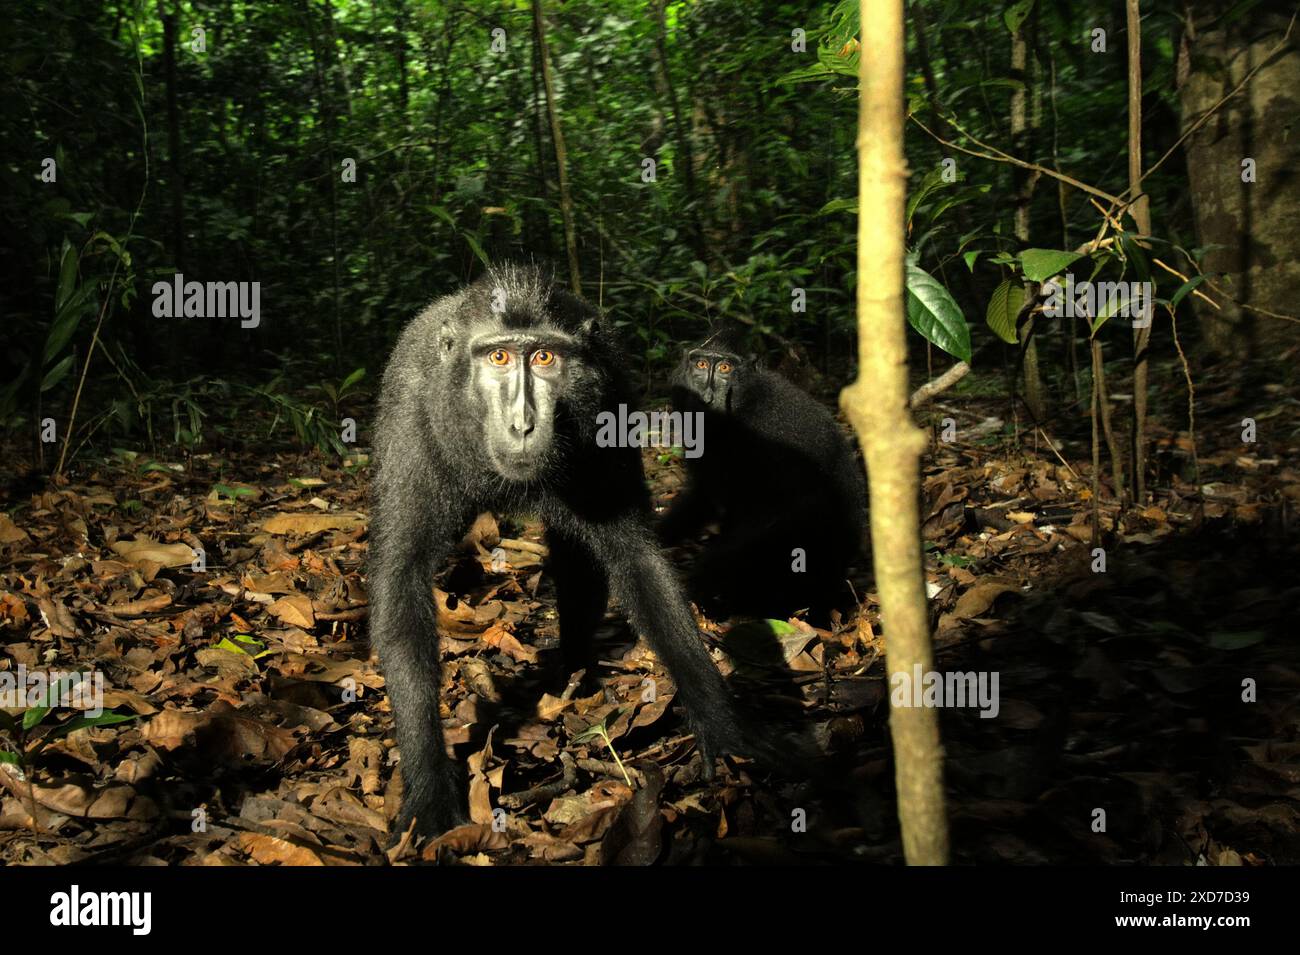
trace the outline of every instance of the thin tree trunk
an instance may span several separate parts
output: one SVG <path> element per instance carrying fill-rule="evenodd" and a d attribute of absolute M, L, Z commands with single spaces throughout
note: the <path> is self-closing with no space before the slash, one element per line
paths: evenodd
<path fill-rule="evenodd" d="M 169 189 L 171 200 L 172 236 L 174 260 L 178 271 L 184 272 L 185 251 L 184 204 L 184 183 L 182 170 L 180 122 L 179 118 L 177 70 L 176 65 L 177 13 L 167 13 L 165 0 L 158 0 L 158 12 L 163 25 L 164 41 L 163 55 L 167 105 Z"/>
<path fill-rule="evenodd" d="M 1106 388 L 1103 354 L 1100 340 L 1094 336 L 1091 341 L 1092 370 L 1101 422 L 1109 455 L 1111 459 L 1113 490 L 1116 500 L 1122 500 L 1124 493 L 1124 473 L 1123 458 L 1114 435 L 1108 395 Z"/>
<path fill-rule="evenodd" d="M 857 380 L 842 392 L 841 404 L 858 434 L 865 454 L 871 495 L 871 533 L 875 576 L 880 596 L 891 682 L 914 679 L 914 667 L 927 674 L 934 666 L 928 624 L 919 527 L 919 461 L 927 441 L 907 412 L 908 388 L 904 327 L 903 236 L 907 174 L 903 148 L 903 0 L 861 0 L 862 43 L 859 72 L 860 102 L 857 138 L 859 190 L 858 273 L 859 370 Z M 898 811 L 906 860 L 912 864 L 945 864 L 949 855 L 937 710 L 931 707 L 895 706 L 892 693 L 890 724 L 894 752 Z"/>
<path fill-rule="evenodd" d="M 312 47 L 315 82 L 326 143 L 327 180 L 329 184 L 331 249 L 335 340 L 333 365 L 336 373 L 342 373 L 343 338 L 342 334 L 340 256 L 337 209 L 338 203 L 337 191 L 340 172 L 335 155 L 335 127 L 332 97 L 327 86 L 327 76 L 320 39 L 312 23 L 314 11 L 310 3 L 304 0 L 302 7 Z M 327 5 L 325 9 L 327 17 L 331 15 L 331 8 Z M 332 27 L 328 27 L 327 35 L 332 34 Z"/>
<path fill-rule="evenodd" d="M 1130 195 L 1138 197 L 1130 210 L 1140 234 L 1145 236 L 1151 233 L 1150 207 L 1147 195 L 1141 195 L 1142 174 L 1141 99 L 1142 88 L 1141 69 L 1141 26 L 1138 0 L 1126 0 L 1128 69 L 1128 166 Z M 1134 501 L 1140 505 L 1145 500 L 1146 442 L 1145 429 L 1148 401 L 1148 348 L 1152 325 L 1148 324 L 1133 329 L 1135 354 L 1132 450 Z M 1155 308 L 1149 306 L 1153 321 Z"/>
<path fill-rule="evenodd" d="M 1092 510 L 1092 523 L 1091 546 L 1095 548 L 1100 546 L 1101 538 L 1100 513 L 1100 451 L 1099 406 L 1100 378 L 1095 371 L 1100 359 L 1099 343 L 1092 341 L 1093 373 L 1090 377 L 1091 381 L 1090 398 L 1092 482 L 1091 484 Z"/>
<path fill-rule="evenodd" d="M 1024 37 L 1023 26 L 1012 35 L 1011 62 L 1011 78 L 1021 80 L 1021 86 L 1012 93 L 1010 104 L 1010 128 L 1013 152 L 1027 161 L 1027 137 L 1026 94 L 1030 80 L 1026 69 L 1028 45 Z M 1038 360 L 1037 343 L 1034 337 L 1035 318 L 1032 312 L 1020 328 L 1020 343 L 1022 352 L 1024 397 L 1026 405 L 1038 424 L 1046 418 Z M 1015 237 L 1022 246 L 1028 246 L 1030 205 L 1035 179 L 1027 171 L 1016 169 L 1017 190 L 1014 227 Z"/>
<path fill-rule="evenodd" d="M 670 74 L 666 42 L 667 32 L 663 0 L 655 0 L 655 11 L 657 30 L 655 42 L 662 94 L 667 98 L 672 116 L 674 135 L 682 160 L 680 164 L 685 190 L 692 235 L 692 242 L 696 256 L 701 261 L 707 261 L 703 227 L 701 222 L 694 168 L 695 164 L 691 142 L 683 124 L 678 98 Z"/>
<path fill-rule="evenodd" d="M 547 176 L 542 118 L 543 101 L 540 88 L 540 61 L 536 36 L 534 34 L 531 45 L 532 59 L 530 73 L 532 84 L 532 104 L 529 112 L 532 120 L 537 172 L 538 194 L 542 201 L 542 212 L 537 217 L 543 247 L 548 258 L 554 256 L 554 243 L 550 217 L 545 211 L 550 205 L 550 198 Z"/>
<path fill-rule="evenodd" d="M 573 219 L 572 202 L 567 175 L 567 153 L 554 92 L 554 85 L 545 33 L 545 28 L 541 0 L 533 0 L 533 19 L 546 95 L 551 128 L 560 197 L 560 202 L 572 291 L 577 295 L 581 295 L 581 283 Z"/>

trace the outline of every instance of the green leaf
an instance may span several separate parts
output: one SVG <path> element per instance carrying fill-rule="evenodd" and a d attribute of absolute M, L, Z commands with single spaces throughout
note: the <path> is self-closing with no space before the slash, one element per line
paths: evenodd
<path fill-rule="evenodd" d="M 40 385 L 40 392 L 44 393 L 57 385 L 68 374 L 73 362 L 74 355 L 70 353 L 46 373 Z"/>
<path fill-rule="evenodd" d="M 778 637 L 793 635 L 800 631 L 787 621 L 769 618 L 765 620 L 773 634 Z"/>
<path fill-rule="evenodd" d="M 22 716 L 22 730 L 27 731 L 39 725 L 51 711 L 51 707 L 47 705 L 43 705 L 29 708 L 23 711 Z"/>
<path fill-rule="evenodd" d="M 1171 308 L 1176 309 L 1181 300 L 1203 282 L 1207 277 L 1203 275 L 1199 275 L 1184 283 L 1174 294 L 1171 298 L 1169 303 Z"/>
<path fill-rule="evenodd" d="M 220 496 L 223 496 L 229 499 L 237 499 L 244 497 L 252 496 L 255 492 L 249 488 L 235 488 L 219 483 L 213 486 L 213 490 Z"/>
<path fill-rule="evenodd" d="M 78 258 L 70 242 L 65 238 L 62 243 L 60 254 L 60 272 L 55 297 L 55 312 L 59 312 L 76 287 L 76 273 Z"/>
<path fill-rule="evenodd" d="M 213 646 L 217 649 L 221 649 L 233 653 L 245 655 L 249 655 L 247 649 L 235 643 L 224 637 Z"/>
<path fill-rule="evenodd" d="M 842 198 L 829 201 L 818 211 L 818 215 L 824 215 L 841 212 L 849 212 L 856 215 L 858 210 L 858 204 L 856 198 Z"/>
<path fill-rule="evenodd" d="M 1099 311 L 1091 323 L 1091 336 L 1095 336 L 1105 323 L 1127 305 L 1127 294 L 1125 286 L 1125 295 L 1116 294 L 1108 297 L 1106 303 Z M 1096 298 L 1102 298 L 1099 293 Z"/>
<path fill-rule="evenodd" d="M 59 353 L 75 332 L 86 311 L 85 307 L 91 295 L 96 289 L 92 281 L 83 285 L 76 289 L 57 311 L 44 347 L 42 364 L 47 364 Z"/>
<path fill-rule="evenodd" d="M 944 286 L 918 266 L 907 264 L 906 269 L 907 307 L 908 321 L 918 333 L 944 351 L 968 363 L 971 356 L 970 329 L 961 311 Z"/>
<path fill-rule="evenodd" d="M 963 253 L 963 259 L 968 268 L 968 271 L 973 272 L 974 267 L 980 255 L 982 254 L 980 250 L 971 250 Z"/>
<path fill-rule="evenodd" d="M 1083 257 L 1081 253 L 1077 253 L 1046 249 L 1031 248 L 1021 251 L 1018 256 L 1024 276 L 1029 281 L 1042 282 L 1061 272 L 1076 260 Z"/>
<path fill-rule="evenodd" d="M 0 763 L 5 763 L 18 766 L 21 766 L 21 758 L 17 753 L 6 750 L 0 750 Z"/>
<path fill-rule="evenodd" d="M 346 393 L 348 389 L 360 381 L 365 377 L 366 371 L 364 366 L 356 369 L 344 379 L 337 392 L 341 396 Z"/>
<path fill-rule="evenodd" d="M 908 199 L 905 212 L 905 221 L 910 223 L 917 207 L 933 191 L 948 184 L 943 181 L 943 166 L 937 166 L 926 175 L 917 189 Z"/>
<path fill-rule="evenodd" d="M 1035 0 L 1019 0 L 1004 11 L 1003 20 L 1011 34 L 1017 33 L 1024 21 L 1032 10 Z"/>
<path fill-rule="evenodd" d="M 82 728 L 117 724 L 139 718 L 134 714 L 120 714 L 109 711 L 94 717 L 78 716 L 59 726 L 51 732 L 50 738 L 66 735 Z"/>
<path fill-rule="evenodd" d="M 1010 344 L 1017 344 L 1017 319 L 1024 303 L 1024 288 L 1011 279 L 1006 279 L 994 290 L 986 309 L 986 322 L 990 329 L 1001 339 Z"/>
<path fill-rule="evenodd" d="M 1232 650 L 1245 648 L 1259 643 L 1266 639 L 1268 635 L 1264 630 L 1248 630 L 1246 631 L 1225 631 L 1211 633 L 1209 637 L 1210 646 L 1217 649 Z"/>
<path fill-rule="evenodd" d="M 1127 261 L 1132 264 L 1140 281 L 1151 281 L 1151 270 L 1145 253 L 1137 242 L 1127 233 L 1121 233 L 1119 237 L 1121 248 Z"/>
<path fill-rule="evenodd" d="M 490 263 L 489 258 L 473 235 L 464 232 L 463 237 L 475 255 L 485 267 L 489 267 Z"/>

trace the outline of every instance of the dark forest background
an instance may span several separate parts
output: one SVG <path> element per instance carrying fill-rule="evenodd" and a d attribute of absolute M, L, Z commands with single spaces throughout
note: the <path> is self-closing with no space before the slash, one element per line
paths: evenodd
<path fill-rule="evenodd" d="M 159 440 L 198 446 L 238 408 L 275 413 L 307 443 L 337 450 L 338 400 L 366 394 L 398 329 L 420 306 L 473 277 L 490 260 L 537 258 L 569 277 L 555 130 L 561 130 L 576 263 L 584 293 L 618 321 L 639 383 L 651 391 L 680 346 L 725 317 L 752 329 L 752 344 L 803 384 L 828 390 L 848 380 L 853 350 L 856 3 L 590 1 L 532 4 L 322 0 L 270 3 L 160 2 L 6 3 L 0 114 L 4 337 L 0 423 L 48 471 L 36 424 L 51 415 L 81 449 Z M 1004 161 L 1015 156 L 1117 196 L 1127 186 L 1125 22 L 1123 4 L 1021 2 L 1003 6 L 924 1 L 909 5 L 909 244 L 918 266 L 948 290 L 910 318 L 930 338 L 1010 384 L 1025 363 L 1005 330 L 1027 275 L 1016 255 L 1028 247 L 1068 251 L 1096 235 L 1103 216 L 1084 189 Z M 1285 318 L 1296 273 L 1296 53 L 1265 60 L 1286 27 L 1287 4 L 1237 3 L 1146 4 L 1143 22 L 1143 152 L 1148 169 L 1250 69 L 1265 68 L 1144 180 L 1156 245 L 1125 242 L 1094 258 L 1101 278 L 1152 278 L 1161 297 L 1200 319 L 1181 328 L 1194 356 L 1269 354 L 1295 337 Z M 179 271 L 190 281 L 260 281 L 263 322 L 254 330 L 223 320 L 154 318 L 150 287 Z M 1039 328 L 1029 356 L 1035 411 L 1088 394 L 1087 325 L 1060 320 Z M 1129 330 L 1111 322 L 1100 331 L 1106 362 L 1133 359 Z M 1187 286 L 1216 280 L 1223 293 L 1211 309 Z M 1258 183 L 1239 182 L 1239 157 L 1257 159 Z M 920 368 L 946 361 L 915 337 Z M 1182 389 L 1182 375 L 1172 363 L 1156 388 Z M 76 420 L 69 413 L 86 362 L 90 367 Z M 1156 334 L 1152 353 L 1172 360 L 1170 335 Z M 956 182 L 939 176 L 943 158 L 956 159 Z M 549 115 L 544 66 L 549 67 L 556 117 Z M 792 289 L 804 289 L 806 311 L 792 310 Z M 993 294 L 1014 279 L 1016 302 Z"/>

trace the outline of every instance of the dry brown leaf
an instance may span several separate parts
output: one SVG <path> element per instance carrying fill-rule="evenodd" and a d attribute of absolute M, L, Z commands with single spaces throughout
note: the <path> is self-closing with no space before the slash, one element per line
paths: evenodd
<path fill-rule="evenodd" d="M 131 563 L 139 567 L 155 564 L 165 567 L 177 567 L 189 565 L 195 560 L 195 554 L 190 545 L 180 542 L 166 544 L 146 539 L 139 539 L 130 541 L 116 541 L 111 544 L 111 548 Z"/>
<path fill-rule="evenodd" d="M 260 528 L 270 534 L 281 535 L 307 535 L 329 530 L 353 530 L 366 525 L 368 521 L 366 516 L 358 513 L 342 512 L 327 514 L 303 512 L 299 513 L 282 513 L 274 515 L 263 522 Z"/>
<path fill-rule="evenodd" d="M 315 625 L 315 617 L 311 601 L 306 595 L 294 594 L 277 599 L 268 609 L 270 613 L 290 625 L 309 629 Z"/>
<path fill-rule="evenodd" d="M 16 526 L 6 513 L 0 512 L 0 545 L 29 541 L 29 536 L 26 531 Z"/>
<path fill-rule="evenodd" d="M 320 866 L 325 864 L 317 853 L 308 847 L 297 845 L 276 837 L 257 833 L 242 832 L 239 836 L 239 846 L 257 862 L 262 865 Z"/>
<path fill-rule="evenodd" d="M 128 617 L 141 616 L 161 610 L 172 604 L 172 597 L 167 594 L 157 594 L 132 601 L 102 605 L 104 610 L 118 617 Z"/>
<path fill-rule="evenodd" d="M 984 579 L 966 591 L 958 600 L 951 615 L 955 619 L 960 620 L 980 616 L 988 610 L 1000 595 L 1007 593 L 1019 593 L 1019 586 L 995 579 Z"/>

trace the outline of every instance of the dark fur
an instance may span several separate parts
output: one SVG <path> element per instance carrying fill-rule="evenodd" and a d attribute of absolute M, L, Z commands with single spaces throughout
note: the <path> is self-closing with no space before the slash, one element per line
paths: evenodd
<path fill-rule="evenodd" d="M 713 613 L 780 617 L 810 607 L 818 617 L 844 600 L 846 567 L 859 555 L 865 528 L 866 491 L 863 471 L 831 412 L 776 373 L 764 369 L 727 334 L 717 335 L 686 351 L 673 382 L 674 409 L 704 414 L 703 455 L 686 461 L 689 480 L 659 525 L 660 539 L 673 544 L 717 519 L 722 527 L 697 560 L 691 576 L 691 595 Z M 713 364 L 727 360 L 734 367 L 729 376 L 693 371 L 694 362 L 702 358 Z M 794 548 L 806 551 L 806 570 L 792 570 Z"/>
<path fill-rule="evenodd" d="M 562 647 L 571 668 L 588 664 L 593 631 L 604 615 L 610 589 L 626 611 L 633 628 L 644 634 L 676 680 L 710 775 L 713 756 L 738 749 L 742 736 L 732 700 L 699 635 L 692 615 L 649 527 L 650 508 L 638 450 L 634 448 L 599 448 L 594 442 L 597 412 L 618 409 L 625 365 L 604 317 L 532 268 L 496 268 L 464 290 L 434 302 L 407 326 L 395 347 L 383 379 L 375 445 L 376 460 L 370 545 L 371 635 L 380 657 L 395 718 L 404 790 L 398 833 L 414 819 L 421 834 L 435 834 L 465 820 L 464 803 L 456 769 L 446 753 L 438 710 L 440 664 L 431 587 L 434 575 L 480 511 L 536 513 L 545 523 L 562 625 Z M 552 347 L 563 360 L 564 376 L 550 408 L 537 405 L 552 427 L 536 427 L 544 436 L 525 480 L 492 454 L 491 441 L 507 441 L 506 426 L 490 409 L 492 390 L 476 391 L 471 343 L 506 330 L 530 347 Z M 505 291 L 505 312 L 495 314 L 490 305 L 494 289 Z"/>

